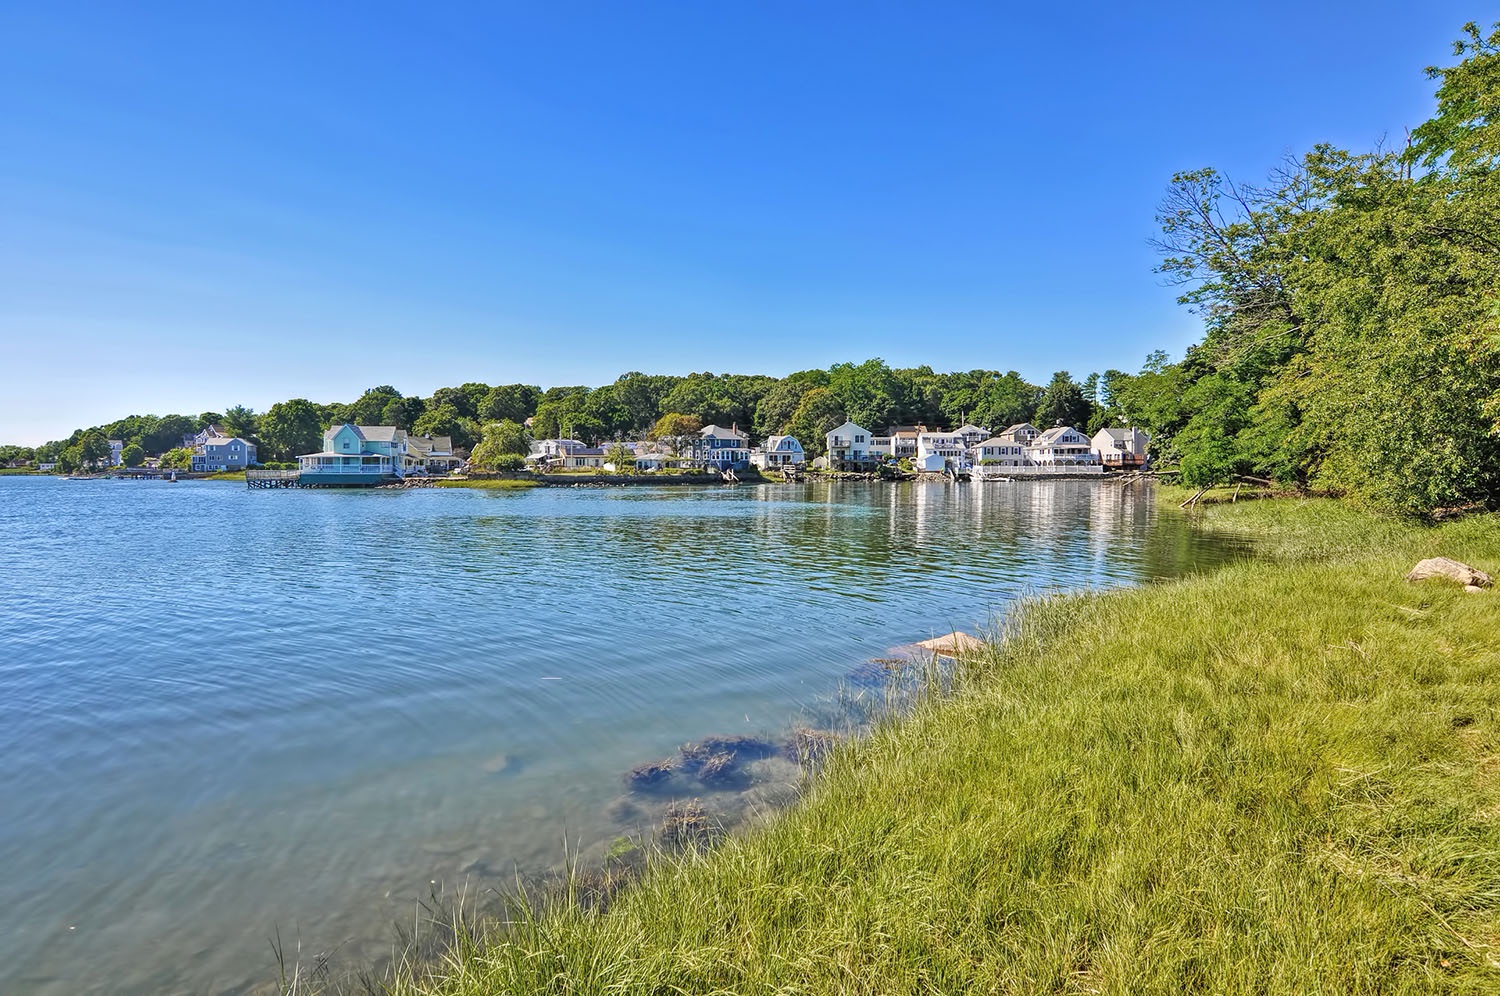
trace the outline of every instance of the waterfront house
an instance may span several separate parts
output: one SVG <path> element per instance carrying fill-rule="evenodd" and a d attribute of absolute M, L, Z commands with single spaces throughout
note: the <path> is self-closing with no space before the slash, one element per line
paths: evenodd
<path fill-rule="evenodd" d="M 564 470 L 603 470 L 606 466 L 605 449 L 598 447 L 583 447 L 570 450 L 555 462 L 555 466 Z"/>
<path fill-rule="evenodd" d="M 110 449 L 110 466 L 121 466 L 123 463 L 123 450 L 125 443 L 121 440 L 111 439 L 107 441 Z"/>
<path fill-rule="evenodd" d="M 409 470 L 420 470 L 428 474 L 447 474 L 461 466 L 465 461 L 454 453 L 451 437 L 447 436 L 416 435 L 407 433 L 407 456 L 406 463 Z"/>
<path fill-rule="evenodd" d="M 1022 467 L 1027 465 L 1023 445 L 1013 440 L 996 436 L 983 441 L 974 449 L 975 463 L 980 466 Z"/>
<path fill-rule="evenodd" d="M 806 456 L 800 441 L 790 435 L 776 435 L 767 437 L 757 465 L 774 469 L 803 467 L 806 463 Z"/>
<path fill-rule="evenodd" d="M 1029 445 L 1041 432 L 1035 426 L 1028 422 L 1013 425 L 997 434 L 996 438 L 1003 440 L 1009 443 L 1025 446 Z"/>
<path fill-rule="evenodd" d="M 880 455 L 872 449 L 872 437 L 869 430 L 849 421 L 826 434 L 827 457 L 829 469 L 845 471 L 872 471 L 880 462 Z"/>
<path fill-rule="evenodd" d="M 749 437 L 734 426 L 727 429 L 716 425 L 708 425 L 701 429 L 697 443 L 697 459 L 707 467 L 719 471 L 743 468 L 749 463 L 750 456 Z"/>
<path fill-rule="evenodd" d="M 688 462 L 686 458 L 658 449 L 636 448 L 633 464 L 636 471 L 641 472 L 671 471 L 683 469 Z M 606 469 L 614 469 L 611 464 L 606 464 Z"/>
<path fill-rule="evenodd" d="M 925 430 L 925 426 L 893 426 L 887 430 L 888 444 L 879 448 L 881 453 L 888 454 L 893 460 L 912 459 L 917 455 L 917 437 L 920 432 Z"/>
<path fill-rule="evenodd" d="M 1103 428 L 1091 438 L 1091 446 L 1104 466 L 1127 469 L 1136 469 L 1145 466 L 1150 438 L 1149 434 L 1137 428 Z"/>
<path fill-rule="evenodd" d="M 972 424 L 966 424 L 953 432 L 962 439 L 964 449 L 969 452 L 978 446 L 980 442 L 991 435 L 990 431 L 986 428 L 978 427 Z"/>
<path fill-rule="evenodd" d="M 1097 465 L 1099 461 L 1087 436 L 1070 426 L 1059 425 L 1037 435 L 1025 448 L 1025 456 L 1030 462 L 1044 467 Z"/>
<path fill-rule="evenodd" d="M 352 485 L 371 484 L 402 478 L 407 474 L 407 432 L 393 426 L 361 426 L 345 423 L 325 430 L 322 451 L 298 456 L 299 480 L 305 484 L 335 484 Z"/>
<path fill-rule="evenodd" d="M 211 436 L 195 447 L 191 460 L 191 469 L 196 472 L 215 472 L 243 470 L 257 462 L 257 449 L 255 444 L 240 437 Z"/>
<path fill-rule="evenodd" d="M 574 439 L 559 438 L 551 439 L 535 440 L 531 442 L 529 454 L 525 458 L 527 464 L 543 470 L 553 465 L 561 466 L 568 454 L 588 448 L 582 441 Z"/>
<path fill-rule="evenodd" d="M 917 451 L 912 463 L 920 471 L 940 471 L 950 468 L 957 470 L 966 469 L 968 464 L 968 449 L 963 436 L 955 432 L 930 432 L 924 431 L 917 434 Z"/>

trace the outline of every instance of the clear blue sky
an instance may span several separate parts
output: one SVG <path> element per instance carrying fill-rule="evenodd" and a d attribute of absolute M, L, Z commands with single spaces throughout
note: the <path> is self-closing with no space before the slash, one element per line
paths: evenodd
<path fill-rule="evenodd" d="M 897 366 L 1016 369 L 1035 381 L 1066 370 L 1136 369 L 1154 347 L 1179 355 L 1198 329 L 1153 272 L 1154 210 L 1173 171 L 1212 164 L 1248 180 L 1319 140 L 1363 149 L 1425 119 L 1433 106 L 1425 65 L 1448 62 L 1462 22 L 1494 12 L 1443 0 L 1151 3 L 648 2 L 177 4 L 10 0 L 0 14 L 0 442 L 36 443 L 131 413 L 200 412 L 298 397 L 347 401 L 376 383 L 419 394 L 462 381 L 601 384 L 628 370 L 784 373 L 878 355 Z"/>

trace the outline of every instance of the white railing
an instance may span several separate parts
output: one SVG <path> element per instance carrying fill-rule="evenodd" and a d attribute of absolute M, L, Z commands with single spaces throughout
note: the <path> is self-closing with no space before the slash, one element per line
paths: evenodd
<path fill-rule="evenodd" d="M 305 465 L 300 468 L 301 472 L 309 472 L 323 474 L 377 475 L 396 473 L 390 465 L 373 465 Z"/>

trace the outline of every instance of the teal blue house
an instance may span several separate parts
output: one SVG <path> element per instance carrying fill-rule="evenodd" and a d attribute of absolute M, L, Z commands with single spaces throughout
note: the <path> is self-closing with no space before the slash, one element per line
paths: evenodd
<path fill-rule="evenodd" d="M 322 451 L 299 456 L 299 483 L 306 485 L 367 486 L 405 478 L 407 468 L 407 433 L 395 426 L 358 426 L 346 423 L 325 430 Z"/>

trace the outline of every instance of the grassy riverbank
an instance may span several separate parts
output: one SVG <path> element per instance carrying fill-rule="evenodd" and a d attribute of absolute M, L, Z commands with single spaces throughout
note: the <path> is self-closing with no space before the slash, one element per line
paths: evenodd
<path fill-rule="evenodd" d="M 1416 558 L 1444 553 L 1493 572 L 1500 566 L 1500 521 L 1486 516 L 1428 529 L 1369 517 L 1328 502 L 1259 502 L 1205 509 L 1206 525 L 1250 538 L 1260 556 L 1209 575 L 1144 588 L 1038 602 L 1018 615 L 1002 643 L 964 667 L 955 692 L 841 751 L 795 810 L 702 856 L 662 862 L 602 913 L 565 905 L 456 950 L 432 972 L 394 983 L 398 993 L 817 993 L 1104 992 L 1303 993 L 1494 992 L 1500 985 L 1500 596 L 1401 580 Z"/>

